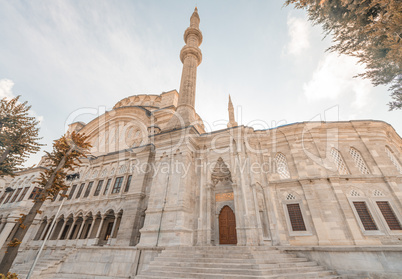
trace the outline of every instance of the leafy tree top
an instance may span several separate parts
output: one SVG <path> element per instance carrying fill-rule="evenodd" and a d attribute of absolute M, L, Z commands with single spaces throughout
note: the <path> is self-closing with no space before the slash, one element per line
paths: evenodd
<path fill-rule="evenodd" d="M 40 150 L 41 144 L 37 143 L 41 138 L 37 137 L 39 133 L 38 122 L 35 117 L 29 116 L 29 111 L 32 106 L 28 106 L 26 101 L 22 103 L 19 102 L 20 95 L 10 100 L 4 98 L 0 100 L 0 176 L 9 175 L 13 176 L 15 171 L 20 170 L 21 165 L 30 154 L 35 153 Z"/>
<path fill-rule="evenodd" d="M 371 80 L 374 85 L 388 85 L 393 99 L 389 104 L 390 109 L 402 109 L 402 0 L 286 0 L 285 5 L 293 4 L 297 9 L 306 9 L 310 20 L 315 24 L 322 24 L 324 31 L 332 36 L 334 44 L 328 50 L 357 57 L 361 63 L 367 67 L 365 73 L 360 74 L 360 76 Z"/>

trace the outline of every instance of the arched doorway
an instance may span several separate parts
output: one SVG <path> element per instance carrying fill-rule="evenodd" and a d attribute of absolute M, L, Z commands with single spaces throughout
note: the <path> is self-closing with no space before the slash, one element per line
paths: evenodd
<path fill-rule="evenodd" d="M 221 211 L 219 217 L 219 244 L 237 244 L 236 224 L 235 215 L 232 210 L 229 206 L 224 206 Z"/>

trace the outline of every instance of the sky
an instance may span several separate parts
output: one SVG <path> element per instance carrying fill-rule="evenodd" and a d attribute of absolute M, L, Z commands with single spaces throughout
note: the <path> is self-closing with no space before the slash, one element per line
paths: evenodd
<path fill-rule="evenodd" d="M 384 86 L 373 87 L 369 81 L 353 77 L 364 71 L 364 65 L 358 65 L 354 58 L 326 52 L 331 43 L 331 36 L 325 38 L 321 26 L 313 26 L 307 19 L 305 11 L 282 6 L 284 1 L 258 1 L 156 0 L 142 1 L 128 0 L 110 1 L 96 0 L 54 1 L 50 0 L 22 1 L 0 0 L 0 98 L 21 95 L 21 99 L 32 105 L 32 114 L 40 120 L 40 135 L 46 150 L 50 150 L 52 142 L 64 133 L 68 124 L 77 121 L 87 122 L 96 117 L 99 111 L 110 110 L 120 99 L 137 94 L 158 94 L 174 89 L 179 89 L 182 65 L 179 58 L 180 51 L 184 44 L 183 35 L 195 6 L 197 5 L 201 21 L 200 26 L 204 39 L 201 46 L 203 61 L 198 68 L 196 102 L 196 111 L 203 119 L 208 131 L 225 128 L 228 120 L 227 106 L 229 93 L 235 107 L 237 123 L 260 129 L 265 129 L 297 122 L 316 120 L 330 121 L 364 119 L 382 120 L 392 125 L 398 133 L 402 135 L 401 111 L 388 111 L 389 93 Z M 38 163 L 43 151 L 28 159 L 27 166 Z"/>

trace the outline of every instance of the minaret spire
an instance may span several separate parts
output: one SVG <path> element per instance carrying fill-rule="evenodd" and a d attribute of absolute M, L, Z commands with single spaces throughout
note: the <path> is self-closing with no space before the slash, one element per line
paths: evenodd
<path fill-rule="evenodd" d="M 234 127 L 238 126 L 238 124 L 235 120 L 234 113 L 234 108 L 232 103 L 230 93 L 229 95 L 228 111 L 229 113 L 229 123 L 227 125 L 228 128 Z"/>
<path fill-rule="evenodd" d="M 179 95 L 178 104 L 175 115 L 170 119 L 166 129 L 172 129 L 184 127 L 194 124 L 196 118 L 195 107 L 196 82 L 197 68 L 202 60 L 202 54 L 199 48 L 202 42 L 203 37 L 199 28 L 200 20 L 197 7 L 195 9 L 190 19 L 190 27 L 187 28 L 184 34 L 184 40 L 186 44 L 182 49 L 180 53 L 180 58 L 183 64 L 183 65 Z"/>

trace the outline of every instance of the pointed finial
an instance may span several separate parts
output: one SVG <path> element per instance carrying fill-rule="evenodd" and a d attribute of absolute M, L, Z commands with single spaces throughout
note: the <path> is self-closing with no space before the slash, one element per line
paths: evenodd
<path fill-rule="evenodd" d="M 229 109 L 232 108 L 233 110 L 233 104 L 232 103 L 230 93 L 229 96 L 229 104 L 228 102 Z"/>
<path fill-rule="evenodd" d="M 199 8 L 195 7 L 194 11 L 190 19 L 190 26 L 195 28 L 199 28 L 200 18 L 198 14 L 198 9 Z"/>
<path fill-rule="evenodd" d="M 234 113 L 234 108 L 232 103 L 230 93 L 229 95 L 228 111 L 229 113 L 229 123 L 227 125 L 228 128 L 234 127 L 238 126 L 238 124 L 235 120 Z"/>

